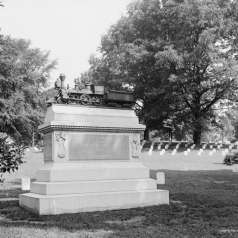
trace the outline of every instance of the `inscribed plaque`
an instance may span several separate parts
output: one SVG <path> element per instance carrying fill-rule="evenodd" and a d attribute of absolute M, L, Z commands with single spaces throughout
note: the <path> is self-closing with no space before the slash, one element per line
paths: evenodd
<path fill-rule="evenodd" d="M 129 160 L 130 156 L 129 155 L 129 135 L 122 135 L 116 134 L 118 135 L 98 134 L 83 134 L 70 134 L 69 153 L 69 160 Z"/>

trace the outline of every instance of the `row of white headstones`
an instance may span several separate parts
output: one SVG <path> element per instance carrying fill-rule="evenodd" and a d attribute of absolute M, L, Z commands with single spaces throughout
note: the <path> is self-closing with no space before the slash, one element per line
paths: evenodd
<path fill-rule="evenodd" d="M 224 156 L 232 149 L 234 145 L 230 144 L 228 148 L 224 149 L 221 150 L 222 145 L 221 144 L 217 144 L 215 149 L 213 145 L 205 144 L 203 144 L 202 148 L 201 148 L 197 151 L 197 155 L 200 156 L 204 153 L 205 149 L 208 148 L 210 149 L 208 153 L 209 156 L 211 156 L 218 151 L 222 150 L 221 151 L 222 155 Z M 157 146 L 157 150 L 158 150 L 160 155 L 164 155 L 165 153 L 168 149 L 169 148 L 170 144 L 166 144 L 164 148 L 162 149 L 161 150 L 162 144 L 159 143 Z M 196 145 L 194 144 L 189 147 L 183 152 L 184 156 L 188 156 L 189 153 L 195 149 Z M 173 150 L 172 149 L 171 155 L 176 155 L 181 145 L 179 142 Z M 154 147 L 154 143 L 153 141 L 148 152 L 149 155 L 152 155 Z"/>

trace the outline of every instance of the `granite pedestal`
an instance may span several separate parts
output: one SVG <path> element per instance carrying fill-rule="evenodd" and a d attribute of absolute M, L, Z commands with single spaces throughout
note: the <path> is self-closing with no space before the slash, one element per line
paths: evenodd
<path fill-rule="evenodd" d="M 36 181 L 31 184 L 31 192 L 20 195 L 20 206 L 24 207 L 42 215 L 51 214 L 71 213 L 91 211 L 118 209 L 164 204 L 169 204 L 169 193 L 165 190 L 157 190 L 156 180 L 149 178 L 149 171 L 140 161 L 140 137 L 144 130 L 144 126 L 138 123 L 138 119 L 132 109 L 119 109 L 73 105 L 67 105 L 53 104 L 47 111 L 45 122 L 40 128 L 44 135 L 44 157 L 45 165 L 37 172 Z"/>

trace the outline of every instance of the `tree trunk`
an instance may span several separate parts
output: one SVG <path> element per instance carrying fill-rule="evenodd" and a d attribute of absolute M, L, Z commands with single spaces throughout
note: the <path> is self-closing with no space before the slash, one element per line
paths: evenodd
<path fill-rule="evenodd" d="M 199 93 L 197 96 L 196 94 L 193 100 L 193 110 L 194 108 L 193 114 L 194 118 L 193 125 L 193 141 L 197 148 L 198 146 L 199 148 L 201 141 L 201 137 L 203 125 L 202 124 L 201 106 L 201 99 Z"/>
<path fill-rule="evenodd" d="M 196 122 L 196 125 L 194 126 L 193 135 L 193 141 L 196 146 L 199 146 L 201 142 L 202 128 L 201 124 L 200 122 Z"/>
<path fill-rule="evenodd" d="M 147 127 L 144 132 L 144 140 L 149 140 L 149 129 Z"/>

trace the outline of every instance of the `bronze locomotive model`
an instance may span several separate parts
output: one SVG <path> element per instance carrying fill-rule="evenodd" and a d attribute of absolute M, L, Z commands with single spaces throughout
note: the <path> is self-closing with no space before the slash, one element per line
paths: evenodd
<path fill-rule="evenodd" d="M 92 84 L 91 83 L 81 84 L 77 78 L 75 81 L 75 85 L 74 89 L 70 89 L 65 87 L 65 76 L 61 74 L 55 83 L 55 89 L 57 92 L 52 102 L 48 102 L 48 106 L 53 103 L 68 104 L 95 105 L 100 105 L 116 107 L 132 107 L 135 103 L 135 101 L 132 93 L 124 91 L 109 90 L 105 90 L 105 87 Z"/>

